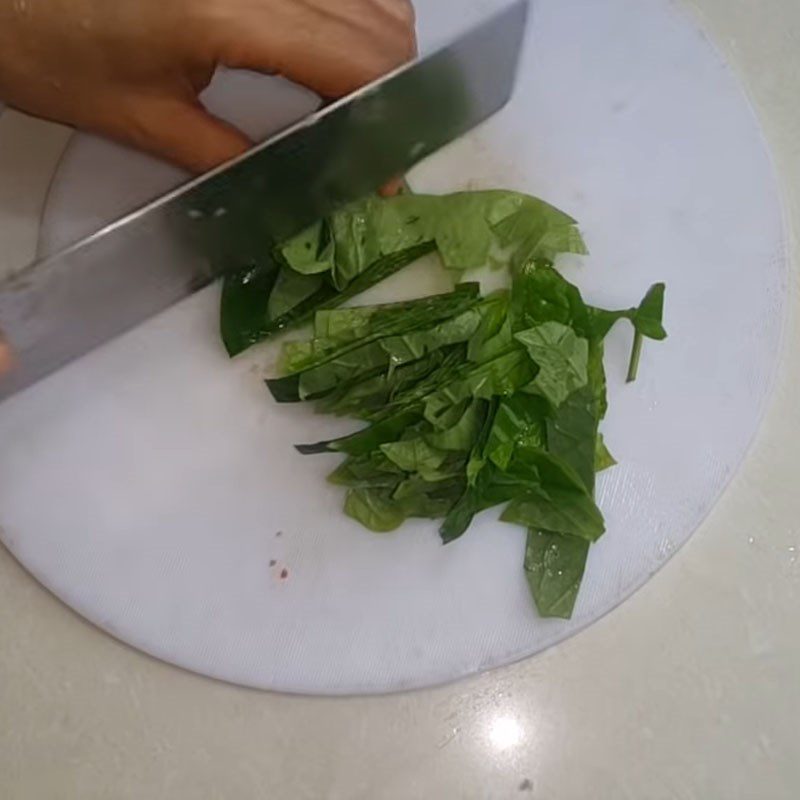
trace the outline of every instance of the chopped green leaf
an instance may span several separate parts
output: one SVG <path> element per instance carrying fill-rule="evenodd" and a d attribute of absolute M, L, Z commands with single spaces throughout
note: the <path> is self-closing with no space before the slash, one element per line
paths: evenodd
<path fill-rule="evenodd" d="M 436 448 L 447 451 L 467 452 L 472 449 L 485 421 L 486 411 L 486 404 L 478 400 L 467 401 L 466 406 L 455 423 L 441 430 L 434 430 L 426 435 L 427 442 Z M 456 411 L 460 411 L 460 407 L 453 407 Z"/>
<path fill-rule="evenodd" d="M 596 441 L 596 446 L 594 464 L 595 472 L 599 473 L 604 471 L 617 465 L 617 462 L 607 447 L 602 434 L 598 434 Z"/>
<path fill-rule="evenodd" d="M 232 354 L 267 336 L 314 317 L 314 338 L 284 346 L 281 378 L 266 382 L 277 402 L 314 401 L 318 411 L 361 419 L 367 426 L 340 439 L 297 447 L 301 453 L 341 452 L 348 456 L 329 476 L 330 482 L 347 488 L 345 512 L 373 532 L 393 531 L 409 518 L 441 519 L 441 540 L 448 544 L 463 535 L 478 512 L 505 505 L 501 518 L 528 530 L 525 569 L 533 598 L 542 616 L 571 617 L 591 544 L 605 532 L 603 517 L 593 498 L 596 473 L 615 463 L 597 429 L 608 409 L 603 341 L 616 321 L 627 318 L 636 330 L 629 377 L 635 377 L 643 338 L 665 339 L 663 324 L 664 285 L 656 284 L 637 308 L 609 312 L 586 305 L 578 289 L 552 268 L 560 253 L 587 253 L 574 219 L 540 200 L 514 192 L 490 191 L 443 196 L 409 195 L 387 199 L 371 197 L 341 209 L 282 245 L 256 268 L 228 277 L 223 292 L 222 327 L 226 345 Z M 459 284 L 452 292 L 418 300 L 359 308 L 338 308 L 345 301 L 435 248 L 445 266 L 456 271 L 486 265 L 506 265 L 512 272 L 512 288 L 481 299 L 478 284 Z"/>
<path fill-rule="evenodd" d="M 427 397 L 425 407 L 425 416 L 432 424 L 437 425 L 437 420 L 445 410 L 469 397 L 487 399 L 497 396 L 501 397 L 510 395 L 530 382 L 534 377 L 535 369 L 523 351 L 517 350 L 479 365 L 469 364 L 467 369 L 461 371 L 457 377 L 437 391 Z"/>
<path fill-rule="evenodd" d="M 486 446 L 486 456 L 502 470 L 506 470 L 517 446 L 539 448 L 545 447 L 547 409 L 543 399 L 524 393 L 518 393 L 500 402 Z"/>
<path fill-rule="evenodd" d="M 569 619 L 572 615 L 584 572 L 590 546 L 590 542 L 577 537 L 547 531 L 533 530 L 528 532 L 525 560 L 525 570 L 531 593 L 540 614 L 545 617 L 554 617 Z"/>
<path fill-rule="evenodd" d="M 424 479 L 426 473 L 433 473 L 443 464 L 447 457 L 447 453 L 431 446 L 422 437 L 410 440 L 392 442 L 381 445 L 381 450 L 389 460 L 405 472 L 414 473 L 420 473 Z"/>
<path fill-rule="evenodd" d="M 603 516 L 589 495 L 578 491 L 555 488 L 530 487 L 525 493 L 518 496 L 511 501 L 501 516 L 502 521 L 518 524 L 528 528 L 545 529 L 560 533 L 569 534 L 594 542 L 605 532 Z"/>
<path fill-rule="evenodd" d="M 354 518 L 368 529 L 377 533 L 385 533 L 395 531 L 407 519 L 407 515 L 399 504 L 393 501 L 389 491 L 382 489 L 350 489 L 347 494 L 345 504 L 345 513 Z"/>
<path fill-rule="evenodd" d="M 540 393 L 556 407 L 560 406 L 570 394 L 587 384 L 588 351 L 589 347 L 587 340 L 576 336 L 573 330 L 567 326 L 557 322 L 547 322 L 538 326 L 516 334 L 514 338 L 525 347 L 533 361 L 538 365 L 539 370 L 530 388 Z"/>
<path fill-rule="evenodd" d="M 588 491 L 593 492 L 595 480 L 596 443 L 599 420 L 597 414 L 597 408 L 591 387 L 585 387 L 573 393 L 546 421 L 547 433 L 548 451 L 572 467 L 581 478 Z"/>

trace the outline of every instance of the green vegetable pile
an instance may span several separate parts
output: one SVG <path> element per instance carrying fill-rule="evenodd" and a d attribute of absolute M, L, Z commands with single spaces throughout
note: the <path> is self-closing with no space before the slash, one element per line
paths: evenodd
<path fill-rule="evenodd" d="M 587 305 L 576 288 L 552 267 L 559 252 L 586 253 L 573 219 L 541 201 L 521 194 L 495 191 L 442 196 L 404 196 L 385 200 L 370 198 L 337 213 L 275 250 L 274 261 L 255 274 L 230 277 L 223 293 L 223 336 L 232 352 L 294 324 L 313 318 L 313 339 L 284 345 L 281 378 L 266 382 L 278 403 L 313 401 L 320 412 L 361 419 L 366 425 L 345 438 L 298 447 L 304 453 L 338 452 L 347 457 L 329 478 L 346 489 L 345 512 L 374 532 L 392 532 L 410 518 L 441 519 L 440 536 L 448 544 L 466 533 L 476 513 L 502 505 L 501 519 L 528 529 L 524 568 L 537 608 L 542 616 L 571 617 L 591 544 L 605 532 L 603 517 L 594 500 L 595 473 L 615 464 L 598 430 L 607 410 L 603 342 L 615 322 L 627 318 L 635 330 L 629 378 L 634 379 L 644 338 L 662 340 L 663 284 L 652 287 L 638 307 L 609 312 Z M 482 297 L 478 283 L 459 283 L 451 293 L 401 303 L 355 308 L 334 307 L 423 254 L 436 249 L 446 267 L 458 271 L 491 264 L 509 267 L 512 288 Z"/>

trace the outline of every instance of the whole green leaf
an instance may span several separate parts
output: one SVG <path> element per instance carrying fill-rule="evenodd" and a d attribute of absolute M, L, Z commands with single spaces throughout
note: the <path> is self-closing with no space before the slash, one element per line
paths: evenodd
<path fill-rule="evenodd" d="M 571 618 L 585 569 L 590 543 L 582 538 L 546 531 L 532 530 L 528 532 L 524 566 L 529 587 L 539 613 L 544 617 Z"/>
<path fill-rule="evenodd" d="M 558 322 L 547 322 L 533 328 L 516 333 L 514 338 L 525 347 L 531 358 L 540 368 L 530 388 L 540 393 L 556 407 L 560 405 L 576 390 L 586 385 L 588 381 L 588 341 L 577 336 L 571 328 Z"/>

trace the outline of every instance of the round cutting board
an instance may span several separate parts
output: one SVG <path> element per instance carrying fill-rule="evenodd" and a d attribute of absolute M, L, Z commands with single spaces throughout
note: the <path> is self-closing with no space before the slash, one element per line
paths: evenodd
<path fill-rule="evenodd" d="M 210 288 L 0 406 L 0 521 L 4 543 L 38 579 L 83 616 L 135 647 L 191 670 L 251 686 L 303 693 L 365 693 L 431 685 L 531 655 L 596 620 L 642 585 L 698 527 L 741 462 L 764 410 L 779 358 L 787 275 L 779 191 L 759 126 L 732 74 L 694 23 L 667 0 L 540 0 L 531 29 L 519 85 L 511 105 L 489 123 L 433 158 L 410 177 L 416 191 L 495 187 L 522 189 L 546 198 L 579 218 L 593 256 L 563 268 L 592 302 L 613 307 L 632 304 L 656 280 L 667 282 L 667 343 L 647 346 L 638 383 L 623 385 L 630 335 L 620 328 L 608 343 L 610 414 L 603 430 L 620 465 L 602 476 L 597 495 L 608 524 L 608 534 L 594 548 L 573 620 L 540 620 L 532 606 L 522 569 L 525 533 L 486 512 L 460 542 L 442 548 L 433 523 L 411 523 L 392 535 L 372 536 L 342 515 L 342 492 L 324 482 L 337 457 L 302 458 L 291 445 L 336 435 L 351 427 L 300 408 L 275 406 L 260 382 L 276 355 L 274 346 L 258 347 L 234 362 L 226 359 L 217 334 L 218 288 Z M 40 231 L 42 251 L 68 242 L 181 180 L 181 174 L 120 148 L 79 135 L 71 143 L 54 177 Z M 211 105 L 258 135 L 311 109 L 311 97 L 282 83 L 248 76 L 224 76 L 212 89 Z M 456 21 L 446 3 L 417 2 L 423 50 L 497 4 L 464 2 Z M 373 298 L 398 297 L 442 287 L 442 276 L 430 262 L 412 268 L 380 288 Z"/>

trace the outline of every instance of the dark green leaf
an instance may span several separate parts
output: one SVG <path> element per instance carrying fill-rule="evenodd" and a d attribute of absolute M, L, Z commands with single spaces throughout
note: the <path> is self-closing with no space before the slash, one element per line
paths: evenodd
<path fill-rule="evenodd" d="M 351 435 L 338 439 L 306 445 L 299 445 L 295 447 L 301 454 L 314 454 L 326 452 L 340 452 L 355 456 L 367 454 L 379 448 L 381 444 L 397 440 L 406 428 L 422 419 L 422 406 L 404 409 Z"/>
<path fill-rule="evenodd" d="M 532 487 L 511 501 L 501 517 L 503 521 L 520 525 L 527 528 L 552 530 L 559 533 L 570 534 L 594 542 L 604 533 L 605 529 L 602 515 L 592 499 L 586 494 L 578 491 L 547 487 L 536 488 Z"/>
<path fill-rule="evenodd" d="M 545 444 L 545 421 L 548 409 L 543 399 L 526 393 L 518 393 L 502 401 L 497 411 L 485 450 L 486 456 L 502 470 L 507 468 L 517 446 L 543 448 Z"/>
<path fill-rule="evenodd" d="M 577 288 L 549 266 L 540 264 L 527 264 L 515 273 L 512 289 L 511 302 L 511 315 L 512 325 L 515 332 L 522 331 L 549 322 L 555 322 L 571 327 L 577 335 L 583 338 L 589 338 L 592 331 L 589 312 Z"/>
<path fill-rule="evenodd" d="M 296 375 L 291 375 L 284 378 L 266 380 L 265 382 L 275 401 L 283 404 L 300 402 L 301 399 L 299 390 L 300 376 Z"/>
<path fill-rule="evenodd" d="M 587 386 L 573 393 L 547 420 L 547 439 L 549 452 L 570 465 L 581 478 L 589 492 L 593 492 L 595 479 L 595 466 L 597 431 L 599 422 L 592 388 Z"/>
<path fill-rule="evenodd" d="M 589 308 L 591 322 L 592 336 L 603 340 L 618 321 L 625 319 L 630 321 L 638 333 L 647 338 L 658 340 L 666 339 L 667 335 L 662 322 L 663 314 L 665 287 L 663 283 L 652 286 L 638 307 L 614 311 L 610 311 L 596 308 Z"/>
<path fill-rule="evenodd" d="M 485 506 L 483 497 L 486 487 L 491 479 L 491 472 L 485 459 L 484 452 L 493 426 L 499 403 L 498 398 L 494 398 L 487 403 L 483 404 L 486 410 L 483 425 L 471 453 L 467 469 L 467 485 L 457 502 L 453 505 L 441 526 L 439 533 L 444 544 L 450 543 L 458 539 L 466 532 L 474 517 Z"/>
<path fill-rule="evenodd" d="M 299 378 L 299 394 L 301 399 L 318 399 L 347 383 L 375 376 L 387 369 L 387 357 L 379 342 L 372 342 L 363 346 L 347 351 L 327 362 L 291 377 Z"/>
<path fill-rule="evenodd" d="M 276 282 L 280 269 L 278 264 L 272 257 L 265 257 L 259 264 L 226 276 L 223 285 L 220 310 L 220 325 L 222 340 L 230 356 L 235 356 L 265 337 L 264 330 L 268 327 L 269 321 L 268 307 L 270 295 Z"/>

